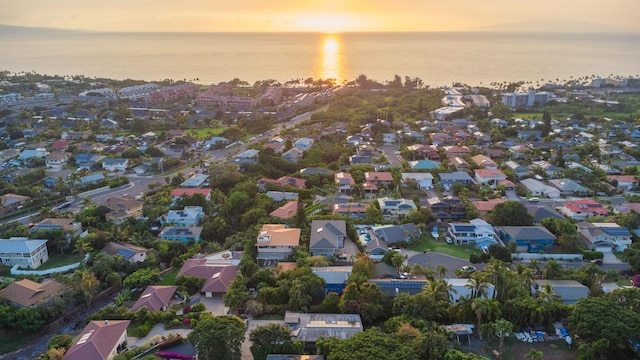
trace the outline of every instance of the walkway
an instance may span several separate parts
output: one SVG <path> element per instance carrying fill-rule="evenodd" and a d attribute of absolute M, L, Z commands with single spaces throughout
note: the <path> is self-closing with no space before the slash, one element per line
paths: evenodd
<path fill-rule="evenodd" d="M 164 324 L 156 324 L 151 330 L 145 337 L 139 338 L 130 337 L 126 340 L 129 347 L 139 347 L 145 344 L 150 342 L 151 338 L 158 335 L 168 338 L 169 334 L 180 334 L 185 339 L 192 330 L 190 329 L 176 329 L 164 330 Z"/>

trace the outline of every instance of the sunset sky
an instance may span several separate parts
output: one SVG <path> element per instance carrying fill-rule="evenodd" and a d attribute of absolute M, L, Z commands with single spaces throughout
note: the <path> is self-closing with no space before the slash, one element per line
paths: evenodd
<path fill-rule="evenodd" d="M 261 31 L 279 32 L 284 31 L 342 32 L 347 31 L 434 31 L 493 30 L 492 25 L 524 22 L 522 30 L 538 30 L 542 27 L 551 31 L 563 31 L 578 27 L 587 28 L 582 22 L 598 24 L 591 29 L 640 32 L 640 0 L 487 0 L 483 1 L 473 0 L 441 1 L 425 0 L 276 0 L 242 0 L 222 1 L 200 0 L 26 0 L 0 0 L 0 24 L 34 27 L 49 27 L 106 31 L 252 32 Z"/>

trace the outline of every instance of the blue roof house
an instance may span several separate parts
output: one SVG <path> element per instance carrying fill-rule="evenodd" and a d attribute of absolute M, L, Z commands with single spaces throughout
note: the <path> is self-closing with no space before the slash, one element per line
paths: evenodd
<path fill-rule="evenodd" d="M 505 243 L 509 241 L 515 241 L 517 246 L 517 251 L 535 253 L 546 250 L 552 246 L 557 237 L 544 227 L 542 226 L 503 226 L 501 227 L 496 227 L 495 229 L 498 235 Z"/>

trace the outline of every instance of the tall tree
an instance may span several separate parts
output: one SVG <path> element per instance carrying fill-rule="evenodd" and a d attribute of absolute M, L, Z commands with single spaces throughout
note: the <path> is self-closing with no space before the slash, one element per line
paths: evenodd
<path fill-rule="evenodd" d="M 529 214 L 526 207 L 520 201 L 508 201 L 496 205 L 490 213 L 491 224 L 494 226 L 531 226 L 533 223 L 533 216 Z"/>
<path fill-rule="evenodd" d="M 482 340 L 482 332 L 480 331 L 482 324 L 483 319 L 487 321 L 490 321 L 499 317 L 501 312 L 500 309 L 500 303 L 494 300 L 483 298 L 475 298 L 472 303 L 472 309 L 475 311 L 477 319 L 477 330 L 480 340 Z"/>
<path fill-rule="evenodd" d="M 200 316 L 200 320 L 192 332 L 188 335 L 188 339 L 196 348 L 200 357 L 206 359 L 235 360 L 240 360 L 242 356 L 241 347 L 244 340 L 245 324 L 243 320 L 235 316 L 222 316 L 212 317 L 208 315 Z"/>

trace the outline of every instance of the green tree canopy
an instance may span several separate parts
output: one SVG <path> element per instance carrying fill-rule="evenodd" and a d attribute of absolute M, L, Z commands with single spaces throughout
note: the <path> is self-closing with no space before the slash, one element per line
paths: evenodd
<path fill-rule="evenodd" d="M 244 340 L 245 324 L 243 320 L 235 316 L 223 316 L 211 317 L 208 315 L 200 316 L 200 320 L 194 329 L 188 336 L 188 340 L 196 346 L 199 356 L 205 359 L 236 360 L 240 360 L 242 355 L 241 347 Z"/>
<path fill-rule="evenodd" d="M 416 359 L 415 349 L 410 344 L 401 342 L 396 336 L 384 333 L 376 328 L 372 328 L 339 342 L 330 352 L 328 356 L 328 360 L 350 360 L 373 359 L 400 360 L 409 360 Z"/>
<path fill-rule="evenodd" d="M 496 205 L 490 213 L 490 218 L 492 226 L 531 226 L 533 223 L 533 216 L 529 214 L 526 207 L 520 201 L 508 201 Z"/>

